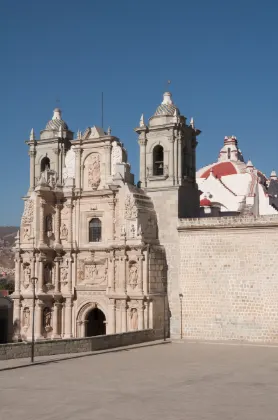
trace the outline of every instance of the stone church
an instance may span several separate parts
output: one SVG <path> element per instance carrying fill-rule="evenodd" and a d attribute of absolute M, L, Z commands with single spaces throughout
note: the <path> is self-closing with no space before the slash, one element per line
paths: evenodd
<path fill-rule="evenodd" d="M 245 164 L 234 137 L 227 137 L 216 163 L 196 172 L 196 155 L 197 137 L 201 132 L 195 126 L 192 118 L 189 123 L 173 102 L 170 92 L 165 92 L 161 103 L 146 124 L 143 115 L 136 130 L 140 149 L 140 180 L 136 187 L 126 151 L 120 139 L 96 126 L 90 127 L 74 136 L 57 108 L 37 139 L 32 129 L 28 142 L 30 161 L 30 186 L 24 201 L 24 211 L 15 245 L 14 340 L 30 340 L 32 335 L 33 293 L 35 293 L 35 339 L 58 339 L 99 335 L 153 328 L 172 337 L 221 340 L 278 341 L 278 287 L 277 238 L 278 230 L 277 205 L 278 181 L 275 173 L 269 180 L 249 163 Z"/>

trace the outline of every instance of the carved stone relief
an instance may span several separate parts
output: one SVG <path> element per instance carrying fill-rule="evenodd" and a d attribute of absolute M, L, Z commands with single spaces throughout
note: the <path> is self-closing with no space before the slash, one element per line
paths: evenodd
<path fill-rule="evenodd" d="M 125 202 L 125 218 L 128 219 L 136 219 L 137 215 L 137 209 L 135 204 L 135 200 L 133 195 L 129 193 L 126 197 Z"/>
<path fill-rule="evenodd" d="M 51 264 L 52 263 L 46 263 L 44 267 L 44 284 L 49 287 L 52 285 L 53 280 L 52 276 L 53 276 L 52 270 L 53 268 Z"/>
<path fill-rule="evenodd" d="M 69 149 L 65 157 L 65 167 L 63 170 L 63 179 L 65 180 L 69 178 L 75 178 L 75 153 L 72 148 L 70 149 Z"/>
<path fill-rule="evenodd" d="M 65 285 L 68 283 L 68 268 L 66 267 L 62 267 L 61 270 L 61 282 L 64 286 Z"/>
<path fill-rule="evenodd" d="M 93 189 L 97 189 L 100 183 L 100 159 L 99 154 L 91 154 L 88 158 L 88 164 L 87 168 L 88 172 L 88 186 Z"/>
<path fill-rule="evenodd" d="M 45 227 L 48 238 L 49 237 L 52 235 L 53 231 L 53 222 L 52 215 L 50 214 L 46 216 L 45 221 Z"/>
<path fill-rule="evenodd" d="M 34 211 L 34 201 L 30 199 L 29 198 L 26 202 L 25 200 L 24 211 L 22 218 L 22 223 L 30 223 L 33 221 Z"/>
<path fill-rule="evenodd" d="M 29 240 L 30 236 L 30 225 L 27 225 L 23 226 L 23 240 Z"/>

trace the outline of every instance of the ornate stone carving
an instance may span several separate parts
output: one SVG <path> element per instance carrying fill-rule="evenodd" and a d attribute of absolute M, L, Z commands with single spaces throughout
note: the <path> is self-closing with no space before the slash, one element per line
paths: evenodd
<path fill-rule="evenodd" d="M 23 326 L 26 331 L 29 328 L 30 324 L 30 309 L 27 307 L 25 307 L 23 311 Z"/>
<path fill-rule="evenodd" d="M 52 328 L 51 329 L 51 324 L 52 312 L 50 308 L 46 307 L 43 312 L 43 325 L 46 332 L 50 331 Z"/>
<path fill-rule="evenodd" d="M 29 264 L 28 264 L 24 266 L 24 278 L 22 283 L 24 287 L 25 288 L 26 288 L 30 285 L 31 275 L 31 269 Z"/>
<path fill-rule="evenodd" d="M 136 231 L 135 224 L 132 223 L 130 227 L 130 236 L 131 238 L 135 238 Z"/>
<path fill-rule="evenodd" d="M 34 201 L 30 199 L 29 198 L 26 202 L 25 200 L 24 208 L 24 212 L 22 218 L 22 223 L 30 223 L 33 221 L 34 211 Z"/>
<path fill-rule="evenodd" d="M 137 263 L 133 262 L 131 262 L 129 266 L 129 285 L 134 289 L 135 289 L 138 283 L 138 268 Z"/>
<path fill-rule="evenodd" d="M 135 203 L 134 195 L 129 193 L 126 197 L 125 202 L 125 218 L 128 219 L 136 219 L 137 215 L 137 209 Z"/>
<path fill-rule="evenodd" d="M 132 331 L 138 330 L 138 312 L 137 308 L 131 308 L 129 312 L 129 329 Z"/>
<path fill-rule="evenodd" d="M 61 227 L 61 239 L 63 239 L 67 240 L 68 238 L 68 231 L 67 227 L 65 223 L 63 223 L 63 225 Z"/>
<path fill-rule="evenodd" d="M 52 284 L 52 265 L 50 263 L 46 263 L 44 267 L 44 284 L 47 285 Z"/>
<path fill-rule="evenodd" d="M 99 154 L 93 154 L 89 156 L 88 173 L 88 186 L 92 188 L 93 189 L 97 189 L 100 183 L 100 159 Z"/>
<path fill-rule="evenodd" d="M 85 265 L 85 277 L 84 279 L 85 283 L 90 284 L 97 284 L 99 285 L 105 282 L 107 282 L 107 268 L 102 264 L 92 264 L 88 265 Z"/>

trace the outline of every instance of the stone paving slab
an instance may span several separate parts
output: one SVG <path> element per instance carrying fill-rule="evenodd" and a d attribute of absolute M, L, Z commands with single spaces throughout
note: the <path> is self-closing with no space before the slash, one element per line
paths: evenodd
<path fill-rule="evenodd" d="M 19 369 L 14 369 L 0 372 L 0 419 L 19 420 L 147 420 L 155 419 L 164 420 L 278 420 L 278 349 L 274 347 L 199 344 L 195 343 L 171 343 L 166 345 L 145 346 L 140 348 L 122 349 L 108 353 L 57 361 Z"/>

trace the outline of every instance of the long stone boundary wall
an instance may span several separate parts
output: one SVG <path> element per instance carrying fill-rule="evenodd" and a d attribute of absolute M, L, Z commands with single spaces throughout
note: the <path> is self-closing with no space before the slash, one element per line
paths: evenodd
<path fill-rule="evenodd" d="M 162 332 L 151 329 L 136 331 L 124 333 L 74 339 L 51 340 L 37 341 L 35 344 L 35 356 L 43 356 L 60 354 L 77 353 L 105 350 L 125 346 L 143 343 L 153 341 L 162 338 Z M 21 343 L 0 344 L 0 360 L 14 359 L 19 358 L 27 358 L 31 357 L 31 343 L 19 342 Z"/>
<path fill-rule="evenodd" d="M 182 315 L 183 337 L 188 339 L 211 340 L 224 340 L 267 343 L 278 343 L 278 216 L 205 218 L 181 220 L 178 227 L 180 247 L 180 286 L 183 297 L 182 304 Z"/>

